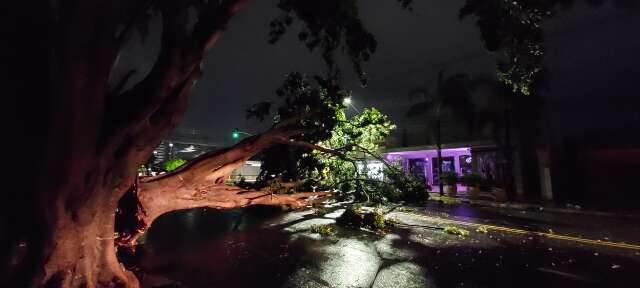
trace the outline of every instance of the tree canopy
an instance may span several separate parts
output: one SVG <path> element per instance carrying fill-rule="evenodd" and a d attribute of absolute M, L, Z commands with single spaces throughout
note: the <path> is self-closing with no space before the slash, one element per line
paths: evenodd
<path fill-rule="evenodd" d="M 262 155 L 263 164 L 259 180 L 266 181 L 279 177 L 286 181 L 296 181 L 302 176 L 310 176 L 314 166 L 313 161 L 307 154 L 312 150 L 321 147 L 316 144 L 331 137 L 332 132 L 336 126 L 340 124 L 339 113 L 344 110 L 343 99 L 349 96 L 349 92 L 340 87 L 336 79 L 327 79 L 317 76 L 312 80 L 300 73 L 291 73 L 285 76 L 284 84 L 275 92 L 281 98 L 281 103 L 275 111 L 271 111 L 272 104 L 268 102 L 258 103 L 247 110 L 247 118 L 255 118 L 260 121 L 270 118 L 274 125 L 288 124 L 291 130 L 296 132 L 297 136 L 291 137 L 291 141 L 308 144 L 295 147 L 283 144 L 267 148 Z"/>
<path fill-rule="evenodd" d="M 307 190 L 311 188 L 336 191 L 343 196 L 355 196 L 356 200 L 379 202 L 409 199 L 418 199 L 421 192 L 423 200 L 427 198 L 425 183 L 404 174 L 399 167 L 390 164 L 380 156 L 381 149 L 387 137 L 396 127 L 385 114 L 374 108 L 368 108 L 350 117 L 346 116 L 348 107 L 343 100 L 352 95 L 349 91 L 342 89 L 319 77 L 312 81 L 300 73 L 292 73 L 286 76 L 284 84 L 276 93 L 282 98 L 282 103 L 274 114 L 270 114 L 271 103 L 258 103 L 247 110 L 247 117 L 264 121 L 270 116 L 275 126 L 287 120 L 282 119 L 302 119 L 292 130 L 298 130 L 300 137 L 292 137 L 290 141 L 296 144 L 285 143 L 265 149 L 261 154 L 262 165 L 256 186 L 281 186 L 281 182 L 294 182 L 298 189 Z M 373 169 L 369 163 L 378 163 Z M 405 197 L 407 193 L 417 194 Z M 274 189 L 283 192 L 288 190 Z"/>
<path fill-rule="evenodd" d="M 508 0 L 466 0 L 464 5 L 461 9 L 459 15 L 460 19 L 475 15 L 477 25 L 481 32 L 482 40 L 487 50 L 498 53 L 497 74 L 499 80 L 510 87 L 514 92 L 518 92 L 524 95 L 529 95 L 537 82 L 543 79 L 545 50 L 544 45 L 544 21 L 556 15 L 559 10 L 565 10 L 572 6 L 576 0 L 522 0 L 518 1 Z M 637 6 L 637 1 L 631 0 L 614 0 L 615 5 L 623 9 L 629 9 Z M 596 6 L 602 5 L 607 0 L 583 0 L 588 4 Z"/>

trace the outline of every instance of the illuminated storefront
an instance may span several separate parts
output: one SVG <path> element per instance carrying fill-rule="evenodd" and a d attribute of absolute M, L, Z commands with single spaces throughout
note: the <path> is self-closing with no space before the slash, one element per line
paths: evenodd
<path fill-rule="evenodd" d="M 491 182 L 496 180 L 499 175 L 497 164 L 497 147 L 488 143 L 465 143 L 457 145 L 451 144 L 443 145 L 441 151 L 443 172 L 454 172 L 460 176 L 472 173 L 477 173 L 486 181 Z M 403 147 L 392 149 L 387 149 L 384 153 L 386 160 L 390 163 L 397 163 L 401 165 L 405 171 L 425 180 L 434 190 L 438 185 L 438 168 L 437 164 L 438 160 L 437 151 L 434 146 L 419 146 L 415 147 Z M 465 190 L 464 186 L 459 188 Z"/>
<path fill-rule="evenodd" d="M 386 153 L 386 158 L 389 162 L 400 163 L 405 170 L 417 177 L 424 178 L 430 186 L 438 185 L 437 163 L 438 159 L 436 149 L 425 149 L 423 150 L 417 150 L 390 152 Z M 459 176 L 473 172 L 473 164 L 471 148 L 465 147 L 460 148 L 441 149 L 442 161 L 442 172 L 456 172 Z"/>

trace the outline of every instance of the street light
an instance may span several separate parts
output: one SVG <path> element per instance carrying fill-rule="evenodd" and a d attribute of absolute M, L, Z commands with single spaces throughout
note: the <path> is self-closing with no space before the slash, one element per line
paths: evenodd
<path fill-rule="evenodd" d="M 343 99 L 343 104 L 346 106 L 350 106 L 352 108 L 359 114 L 361 112 L 351 103 L 353 102 L 351 97 L 347 97 Z"/>
<path fill-rule="evenodd" d="M 241 131 L 237 130 L 239 129 L 234 129 L 232 132 L 232 137 L 235 141 L 236 140 L 240 139 L 241 134 L 243 134 L 249 136 L 255 136 L 252 134 L 247 132 Z"/>
<path fill-rule="evenodd" d="M 173 151 L 174 152 L 173 150 L 174 144 L 170 142 L 168 145 L 169 145 L 169 159 L 173 159 L 173 153 L 174 155 Z"/>

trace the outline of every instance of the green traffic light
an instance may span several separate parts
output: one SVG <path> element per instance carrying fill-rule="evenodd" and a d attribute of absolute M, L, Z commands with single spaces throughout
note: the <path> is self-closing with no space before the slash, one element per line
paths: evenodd
<path fill-rule="evenodd" d="M 237 132 L 236 131 L 232 132 L 232 138 L 234 139 L 238 139 L 240 136 L 241 135 Z"/>

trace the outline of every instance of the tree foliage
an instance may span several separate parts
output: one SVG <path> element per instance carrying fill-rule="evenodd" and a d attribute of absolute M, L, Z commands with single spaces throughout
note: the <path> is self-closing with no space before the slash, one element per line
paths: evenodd
<path fill-rule="evenodd" d="M 388 117 L 375 108 L 364 109 L 361 113 L 348 120 L 344 108 L 336 111 L 336 117 L 339 121 L 332 131 L 331 136 L 319 144 L 324 147 L 344 151 L 339 155 L 333 155 L 315 151 L 311 154 L 318 162 L 317 170 L 321 185 L 325 187 L 344 191 L 364 189 L 366 182 L 374 182 L 381 179 L 382 171 L 371 171 L 367 168 L 366 161 L 379 153 L 380 146 L 395 128 Z"/>
<path fill-rule="evenodd" d="M 347 91 L 342 89 L 335 78 L 328 79 L 317 76 L 312 80 L 300 73 L 291 73 L 286 76 L 282 86 L 275 90 L 281 101 L 275 111 L 271 111 L 272 104 L 258 103 L 247 110 L 247 117 L 256 119 L 260 121 L 270 118 L 274 125 L 287 125 L 287 129 L 293 134 L 290 140 L 302 143 L 315 144 L 330 137 L 333 129 L 340 122 L 336 115 L 337 111 L 344 109 L 342 100 L 351 94 Z M 294 146 L 282 144 L 267 148 L 261 156 L 263 163 L 261 172 L 258 178 L 259 185 L 265 185 L 269 181 L 279 177 L 284 182 L 296 181 L 303 177 L 309 177 L 317 161 L 307 155 L 314 148 L 309 146 Z"/>
<path fill-rule="evenodd" d="M 499 80 L 512 87 L 512 89 L 526 95 L 530 93 L 529 88 L 532 84 L 536 75 L 542 70 L 544 52 L 542 22 L 550 14 L 553 4 L 549 4 L 556 1 L 536 0 L 530 1 L 492 0 L 487 1 L 481 0 L 468 0 L 460 12 L 460 19 L 472 15 L 478 16 L 477 25 L 480 29 L 485 47 L 490 51 L 500 51 L 502 55 L 498 60 L 497 72 Z"/>
<path fill-rule="evenodd" d="M 481 32 L 483 42 L 487 50 L 494 52 L 499 52 L 497 67 L 497 75 L 499 80 L 511 87 L 513 91 L 526 95 L 530 95 L 532 87 L 541 78 L 544 67 L 544 21 L 556 15 L 558 11 L 571 7 L 576 0 L 467 0 L 459 13 L 459 17 L 464 18 L 472 15 L 477 17 L 476 23 Z M 631 0 L 614 0 L 615 5 L 623 9 L 629 9 L 637 6 L 637 1 Z M 598 6 L 602 4 L 607 0 L 584 0 L 587 4 Z"/>
<path fill-rule="evenodd" d="M 187 161 L 183 159 L 179 158 L 175 158 L 167 161 L 162 164 L 163 169 L 167 172 L 169 172 L 173 171 L 177 169 L 186 163 L 187 163 Z"/>
<path fill-rule="evenodd" d="M 282 14 L 270 23 L 269 43 L 276 43 L 296 19 L 304 23 L 304 28 L 297 35 L 299 40 L 310 50 L 320 49 L 323 59 L 331 71 L 335 72 L 340 71 L 335 62 L 335 51 L 342 49 L 349 55 L 355 71 L 359 77 L 363 85 L 366 85 L 366 76 L 362 64 L 370 59 L 372 54 L 376 52 L 377 42 L 372 34 L 366 30 L 359 16 L 358 0 L 329 0 L 317 1 L 295 0 L 279 0 L 278 5 Z"/>
<path fill-rule="evenodd" d="M 314 188 L 340 191 L 344 196 L 353 195 L 360 201 L 382 202 L 389 201 L 427 199 L 425 182 L 405 174 L 400 167 L 392 165 L 380 157 L 380 149 L 386 138 L 396 128 L 388 117 L 375 108 L 368 108 L 351 117 L 347 117 L 346 108 L 342 101 L 351 93 L 334 85 L 326 86 L 330 82 L 318 77 L 313 82 L 300 73 L 290 73 L 286 78 L 282 87 L 277 90 L 277 94 L 283 98 L 282 103 L 272 117 L 274 125 L 293 119 L 301 119 L 296 129 L 301 129 L 305 132 L 299 137 L 294 137 L 291 141 L 306 143 L 305 145 L 292 146 L 283 144 L 266 149 L 261 155 L 262 167 L 257 183 L 258 187 L 283 182 L 298 182 L 303 190 Z M 268 106 L 261 103 L 250 108 L 246 113 L 250 117 L 264 120 L 269 112 Z M 371 160 L 385 167 L 375 171 L 367 167 Z"/>

